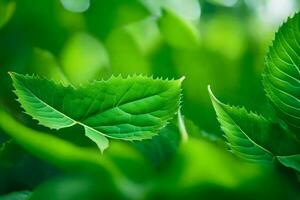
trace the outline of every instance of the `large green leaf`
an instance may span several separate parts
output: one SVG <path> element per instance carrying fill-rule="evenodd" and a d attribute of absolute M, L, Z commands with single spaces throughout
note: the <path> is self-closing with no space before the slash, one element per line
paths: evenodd
<path fill-rule="evenodd" d="M 265 66 L 265 70 L 263 78 L 264 86 L 268 97 L 278 111 L 280 118 L 286 122 L 291 126 L 299 130 L 300 126 L 300 13 L 296 13 L 294 17 L 288 19 L 287 22 L 282 25 L 277 33 L 266 57 Z"/>
<path fill-rule="evenodd" d="M 268 120 L 263 117 L 252 112 L 247 112 L 245 108 L 230 106 L 224 104 L 217 99 L 209 88 L 210 95 L 222 129 L 225 132 L 225 136 L 228 141 L 232 151 L 238 156 L 250 161 L 272 161 L 274 156 L 287 156 L 300 153 L 300 144 L 296 137 L 290 132 L 286 131 L 279 125 Z"/>
<path fill-rule="evenodd" d="M 18 99 L 25 111 L 35 119 L 39 121 L 40 124 L 53 129 L 59 129 L 79 124 L 85 128 L 86 135 L 96 143 L 102 151 L 109 145 L 106 137 L 127 140 L 137 140 L 148 139 L 156 135 L 161 128 L 164 127 L 177 111 L 180 103 L 180 89 L 182 79 L 178 80 L 168 80 L 156 79 L 135 75 L 131 77 L 123 78 L 121 76 L 113 77 L 106 81 L 98 81 L 76 88 L 70 86 L 66 87 L 36 76 L 22 75 L 11 73 L 11 75 Z"/>

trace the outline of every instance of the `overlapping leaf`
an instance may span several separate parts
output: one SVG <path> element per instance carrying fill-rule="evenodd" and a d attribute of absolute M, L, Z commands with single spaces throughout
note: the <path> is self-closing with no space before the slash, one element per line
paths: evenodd
<path fill-rule="evenodd" d="M 229 143 L 231 150 L 238 156 L 249 161 L 260 162 L 272 161 L 275 156 L 283 157 L 296 154 L 300 152 L 300 144 L 296 137 L 292 133 L 285 130 L 277 124 L 270 121 L 261 116 L 251 112 L 247 112 L 245 108 L 242 108 L 225 105 L 217 99 L 209 89 L 212 101 L 222 128 L 225 133 L 225 136 Z"/>
<path fill-rule="evenodd" d="M 100 149 L 104 150 L 108 145 L 107 137 L 126 140 L 137 140 L 148 139 L 156 135 L 159 130 L 167 124 L 177 111 L 180 103 L 180 94 L 181 80 L 171 80 L 153 79 L 148 77 L 138 76 L 134 76 L 126 78 L 118 77 L 113 77 L 106 81 L 96 81 L 81 87 L 75 88 L 70 86 L 66 87 L 47 80 L 35 76 L 21 75 L 12 72 L 11 75 L 18 99 L 25 111 L 41 124 L 47 127 L 57 129 L 68 127 L 79 124 L 85 128 L 86 134 L 89 138 L 96 142 Z"/>
<path fill-rule="evenodd" d="M 284 23 L 278 31 L 266 57 L 265 66 L 265 70 L 263 78 L 264 86 L 268 97 L 278 111 L 280 118 L 286 122 L 291 126 L 299 130 L 300 126 L 300 13 L 296 13 L 294 17 L 288 19 L 286 23 Z"/>
<path fill-rule="evenodd" d="M 213 94 L 210 88 L 209 89 L 211 99 L 223 131 L 225 132 L 225 136 L 229 143 L 231 150 L 238 156 L 249 161 L 253 161 L 270 162 L 273 156 L 272 153 L 250 138 L 252 136 L 257 136 L 262 133 L 266 131 L 268 125 L 265 119 L 253 113 L 248 113 L 244 108 L 231 107 L 220 102 Z"/>
<path fill-rule="evenodd" d="M 293 168 L 294 169 L 298 171 L 299 173 L 300 171 L 300 154 L 296 154 L 298 155 L 285 156 L 281 156 L 277 157 L 280 162 L 287 167 Z"/>
<path fill-rule="evenodd" d="M 281 26 L 278 31 L 266 57 L 265 64 L 265 70 L 263 76 L 264 87 L 268 97 L 278 112 L 279 118 L 287 123 L 299 138 L 300 122 L 300 27 L 300 13 L 297 13 Z M 297 152 L 288 156 L 279 156 L 278 159 L 283 165 L 294 169 L 300 171 L 300 156 L 299 152 Z M 296 137 L 295 141 L 299 141 Z"/>

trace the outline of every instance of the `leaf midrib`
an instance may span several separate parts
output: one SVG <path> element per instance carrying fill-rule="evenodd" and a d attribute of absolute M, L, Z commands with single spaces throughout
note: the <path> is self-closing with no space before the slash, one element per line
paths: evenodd
<path fill-rule="evenodd" d="M 257 146 L 268 153 L 272 155 L 271 156 L 275 157 L 274 156 L 273 153 L 272 153 L 268 150 L 263 147 L 252 140 L 242 129 L 232 118 L 229 113 L 228 113 L 223 109 L 224 111 L 228 116 L 234 124 L 244 135 L 248 140 L 256 146 Z"/>
<path fill-rule="evenodd" d="M 118 104 L 110 108 L 105 109 L 100 112 L 103 113 L 108 111 L 112 109 L 119 108 L 122 106 L 133 103 L 139 101 L 143 100 L 156 96 L 161 96 L 158 94 L 163 93 L 164 93 L 170 89 L 168 87 L 167 89 L 161 92 L 157 92 L 157 93 L 145 96 L 141 98 L 135 99 L 132 100 L 128 102 L 129 101 L 123 102 L 125 103 Z M 88 119 L 93 117 L 93 116 L 98 114 L 98 112 L 96 111 L 92 113 L 91 114 L 86 116 L 86 117 L 88 117 L 83 120 L 88 120 Z M 134 115 L 130 113 L 128 113 L 131 115 Z"/>

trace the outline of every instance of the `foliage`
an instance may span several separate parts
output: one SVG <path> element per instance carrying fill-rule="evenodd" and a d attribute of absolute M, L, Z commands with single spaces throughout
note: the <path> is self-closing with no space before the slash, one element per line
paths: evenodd
<path fill-rule="evenodd" d="M 107 137 L 118 139 L 131 140 L 137 140 L 148 139 L 156 135 L 159 130 L 166 125 L 167 121 L 172 118 L 178 109 L 180 102 L 180 90 L 181 80 L 172 81 L 157 79 L 153 79 L 141 76 L 134 76 L 124 79 L 121 77 L 112 77 L 108 80 L 95 82 L 80 87 L 74 88 L 70 86 L 66 87 L 38 77 L 30 76 L 23 76 L 11 72 L 13 82 L 19 101 L 27 113 L 37 120 L 40 124 L 53 129 L 59 129 L 69 127 L 78 124 L 84 127 L 85 131 L 85 135 L 95 142 L 102 151 L 109 146 Z"/>
<path fill-rule="evenodd" d="M 54 0 L 34 1 L 30 0 L 0 0 L 0 200 L 24 199 L 29 200 L 167 199 L 299 199 L 300 151 L 299 131 L 300 107 L 299 39 L 300 5 L 296 0 L 277 1 L 269 0 L 260 1 L 182 0 Z M 234 104 L 245 105 L 240 107 L 224 104 L 219 99 L 229 99 Z M 276 30 L 275 39 L 266 51 Z"/>
<path fill-rule="evenodd" d="M 300 150 L 300 142 L 298 132 L 298 122 L 299 118 L 298 113 L 299 108 L 300 80 L 300 73 L 299 34 L 300 13 L 297 13 L 286 21 L 279 29 L 271 46 L 266 56 L 265 69 L 263 76 L 263 81 L 266 93 L 268 98 L 276 110 L 276 115 L 275 119 L 267 119 L 261 116 L 251 112 L 247 112 L 244 108 L 231 107 L 222 103 L 214 97 L 209 87 L 209 90 L 213 104 L 223 131 L 225 132 L 226 138 L 233 153 L 244 159 L 256 162 L 270 162 L 276 159 L 285 166 L 292 168 L 299 172 L 300 166 L 299 158 Z"/>

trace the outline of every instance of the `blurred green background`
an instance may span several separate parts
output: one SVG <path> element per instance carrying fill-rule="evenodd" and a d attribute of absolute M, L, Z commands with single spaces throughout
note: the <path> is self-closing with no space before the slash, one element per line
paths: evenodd
<path fill-rule="evenodd" d="M 49 133 L 64 140 L 71 141 L 79 146 L 92 146 L 79 127 L 71 128 L 54 133 L 47 129 L 37 125 L 31 118 L 23 113 L 12 92 L 12 86 L 7 71 L 13 71 L 25 74 L 37 74 L 67 84 L 79 85 L 95 79 L 105 79 L 113 75 L 143 74 L 156 77 L 177 78 L 184 76 L 182 113 L 184 117 L 189 135 L 189 142 L 182 144 L 176 136 L 169 139 L 169 132 L 177 132 L 176 123 L 160 134 L 166 134 L 165 138 L 156 138 L 155 145 L 145 142 L 141 144 L 130 144 L 114 141 L 104 156 L 117 165 L 122 173 L 129 177 L 130 183 L 125 182 L 117 186 L 109 186 L 114 174 L 106 174 L 103 180 L 79 173 L 75 176 L 48 163 L 46 159 L 38 159 L 17 146 L 13 146 L 15 154 L 8 157 L 4 152 L 0 156 L 0 195 L 18 191 L 26 191 L 18 194 L 22 198 L 34 190 L 33 199 L 177 199 L 187 198 L 195 199 L 300 199 L 300 190 L 290 171 L 286 171 L 278 167 L 254 165 L 238 160 L 228 152 L 223 142 L 222 134 L 207 92 L 207 85 L 211 85 L 215 93 L 222 101 L 237 105 L 242 105 L 256 112 L 265 113 L 270 109 L 266 100 L 261 82 L 261 75 L 265 55 L 277 29 L 288 16 L 299 10 L 300 2 L 296 0 L 108 0 L 45 0 L 41 1 L 25 0 L 0 0 L 0 110 L 5 110 L 16 120 L 31 128 Z M 0 129 L 0 144 L 8 140 L 5 131 Z M 7 160 L 10 164 L 4 165 Z M 13 199 L 7 196 L 2 198 Z"/>

